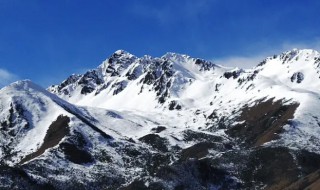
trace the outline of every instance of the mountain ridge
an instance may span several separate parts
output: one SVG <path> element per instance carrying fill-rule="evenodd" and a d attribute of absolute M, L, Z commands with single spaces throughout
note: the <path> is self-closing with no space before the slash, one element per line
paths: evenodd
<path fill-rule="evenodd" d="M 295 49 L 265 59 L 252 69 L 226 68 L 202 59 L 174 53 L 168 53 L 158 59 L 150 56 L 137 57 L 123 50 L 118 50 L 99 66 L 81 75 L 72 75 L 59 85 L 51 86 L 46 90 L 27 80 L 14 83 L 0 90 L 0 135 L 1 139 L 0 159 L 4 173 L 0 172 L 0 187 L 5 189 L 17 183 L 17 188 L 49 186 L 54 189 L 206 189 L 282 189 L 293 184 L 301 184 L 300 178 L 310 179 L 310 186 L 320 178 L 314 174 L 320 167 L 320 130 L 319 126 L 320 80 L 320 54 L 313 50 L 299 50 Z M 47 145 L 53 140 L 53 146 Z"/>

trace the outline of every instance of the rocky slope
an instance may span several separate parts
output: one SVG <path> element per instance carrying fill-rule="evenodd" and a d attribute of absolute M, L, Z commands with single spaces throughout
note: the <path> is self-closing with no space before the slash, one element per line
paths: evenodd
<path fill-rule="evenodd" d="M 252 69 L 225 68 L 208 61 L 184 55 L 169 53 L 159 58 L 145 56 L 140 58 L 119 49 L 97 68 L 80 75 L 72 75 L 60 84 L 49 87 L 47 91 L 29 81 L 19 81 L 0 90 L 0 155 L 1 159 L 0 184 L 1 189 L 140 189 L 292 189 L 317 188 L 320 179 L 318 173 L 320 165 L 320 107 L 320 54 L 313 50 L 293 50 L 267 58 Z"/>

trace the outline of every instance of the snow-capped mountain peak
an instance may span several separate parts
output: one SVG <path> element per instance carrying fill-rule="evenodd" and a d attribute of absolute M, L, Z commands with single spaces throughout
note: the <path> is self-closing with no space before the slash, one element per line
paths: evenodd
<path fill-rule="evenodd" d="M 304 50 L 295 49 L 272 57 L 268 57 L 255 67 L 247 70 L 220 67 L 209 61 L 197 58 L 193 58 L 187 55 L 172 53 L 168 53 L 159 58 L 154 58 L 150 56 L 145 56 L 138 58 L 131 54 L 122 50 L 118 50 L 97 68 L 82 75 L 73 75 L 59 85 L 53 86 L 48 90 L 67 100 L 75 104 L 95 106 L 106 108 L 139 108 L 137 105 L 147 101 L 147 105 L 151 106 L 146 109 L 160 107 L 168 108 L 172 101 L 178 104 L 183 104 L 191 107 L 204 101 L 208 101 L 212 95 L 222 90 L 226 93 L 241 88 L 253 89 L 258 86 L 262 87 L 270 85 L 284 86 L 281 88 L 306 89 L 318 92 L 318 90 L 319 66 L 320 59 L 317 51 L 308 49 Z M 202 94 L 197 94 L 198 88 L 201 88 Z M 131 101 L 124 101 L 122 100 L 134 99 L 134 103 Z M 231 78 L 235 80 L 229 80 Z"/>
<path fill-rule="evenodd" d="M 106 60 L 97 68 L 100 68 L 103 76 L 117 76 L 124 70 L 132 63 L 138 58 L 135 56 L 123 50 L 117 50 Z"/>
<path fill-rule="evenodd" d="M 119 50 L 114 53 L 96 69 L 89 71 L 82 75 L 74 75 L 70 77 L 60 85 L 52 86 L 48 90 L 70 101 L 84 106 L 88 100 L 91 105 L 100 104 L 100 106 L 104 105 L 98 102 L 102 99 L 115 99 L 112 97 L 118 95 L 124 95 L 126 91 L 130 91 L 130 97 L 143 97 L 139 94 L 145 94 L 150 100 L 150 105 L 156 107 L 172 97 L 178 97 L 185 85 L 189 85 L 196 80 L 204 80 L 211 77 L 217 73 L 222 72 L 222 68 L 213 64 L 212 62 L 196 58 L 191 58 L 190 56 L 173 53 L 168 53 L 160 58 L 154 58 L 150 56 L 144 56 L 140 58 L 122 50 Z M 96 103 L 91 102 L 95 96 Z"/>
<path fill-rule="evenodd" d="M 10 188 L 14 186 L 41 189 L 43 184 L 59 189 L 99 189 L 103 187 L 110 189 L 241 189 L 283 189 L 287 187 L 298 187 L 302 189 L 307 186 L 317 184 L 320 177 L 318 170 L 320 166 L 320 88 L 320 56 L 317 51 L 296 49 L 269 57 L 251 69 L 227 68 L 216 65 L 212 62 L 182 54 L 168 53 L 161 57 L 144 56 L 139 58 L 122 50 L 118 50 L 99 66 L 82 74 L 74 74 L 58 85 L 51 86 L 47 91 L 27 80 L 14 83 L 0 90 L 0 188 Z"/>

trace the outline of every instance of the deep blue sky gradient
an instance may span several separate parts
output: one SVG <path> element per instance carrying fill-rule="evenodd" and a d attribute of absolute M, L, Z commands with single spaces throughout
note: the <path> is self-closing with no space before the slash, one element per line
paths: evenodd
<path fill-rule="evenodd" d="M 231 57 L 254 57 L 265 54 L 278 53 L 286 49 L 295 47 L 318 48 L 320 43 L 320 1 L 314 0 L 193 0 L 81 0 L 0 0 L 0 69 L 10 72 L 14 76 L 11 80 L 28 78 L 45 87 L 53 83 L 58 83 L 73 73 L 80 73 L 87 69 L 95 68 L 112 53 L 118 49 L 124 49 L 138 56 L 149 54 L 153 56 L 160 56 L 168 52 L 177 52 L 207 59 L 227 59 Z M 8 79 L 3 79 L 3 83 L 12 81 Z"/>

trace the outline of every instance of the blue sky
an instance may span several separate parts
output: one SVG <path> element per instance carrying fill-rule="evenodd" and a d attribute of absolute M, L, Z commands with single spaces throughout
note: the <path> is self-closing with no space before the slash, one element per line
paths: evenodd
<path fill-rule="evenodd" d="M 45 87 L 51 84 L 58 83 L 73 73 L 80 73 L 88 69 L 96 67 L 111 54 L 118 49 L 124 49 L 138 56 L 149 54 L 153 56 L 160 56 L 167 52 L 178 52 L 215 61 L 220 64 L 240 66 L 245 68 L 254 65 L 266 56 L 271 55 L 295 48 L 311 48 L 320 50 L 320 1 L 316 0 L 195 0 L 72 0 L 0 0 L 0 87 L 18 79 L 29 79 Z"/>

